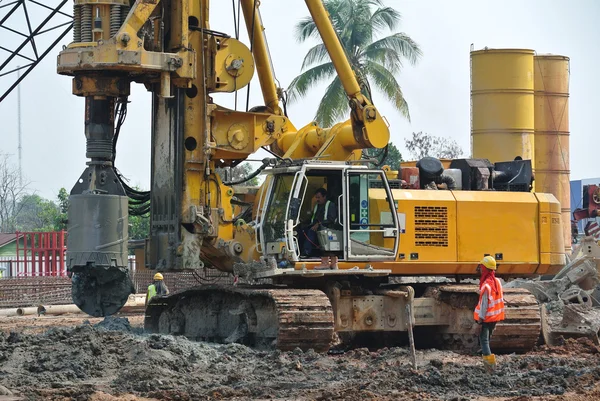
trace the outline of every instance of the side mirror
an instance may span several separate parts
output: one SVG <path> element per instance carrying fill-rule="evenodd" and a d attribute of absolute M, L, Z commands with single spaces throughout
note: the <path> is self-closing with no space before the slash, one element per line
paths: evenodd
<path fill-rule="evenodd" d="M 299 198 L 292 198 L 290 202 L 290 206 L 288 218 L 294 221 L 296 221 L 298 217 L 300 209 L 301 203 L 301 199 Z"/>

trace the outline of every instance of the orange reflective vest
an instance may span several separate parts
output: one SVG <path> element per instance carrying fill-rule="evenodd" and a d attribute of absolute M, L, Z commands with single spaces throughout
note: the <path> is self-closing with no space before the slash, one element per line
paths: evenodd
<path fill-rule="evenodd" d="M 505 308 L 501 283 L 498 278 L 495 278 L 498 284 L 499 292 L 493 295 L 490 283 L 484 283 L 481 289 L 479 300 L 474 312 L 474 319 L 479 322 L 484 297 L 483 299 L 484 294 L 487 294 L 487 308 L 483 317 L 483 321 L 487 323 L 497 322 L 505 319 Z"/>

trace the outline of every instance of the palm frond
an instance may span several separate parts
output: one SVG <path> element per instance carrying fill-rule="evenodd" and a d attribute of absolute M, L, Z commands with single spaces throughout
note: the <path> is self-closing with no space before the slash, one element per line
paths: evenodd
<path fill-rule="evenodd" d="M 353 6 L 348 8 L 349 14 L 343 28 L 349 31 L 348 37 L 348 41 L 345 45 L 349 51 L 356 54 L 356 50 L 372 42 L 373 38 L 373 30 L 369 20 L 371 15 L 370 2 L 357 1 Z"/>
<path fill-rule="evenodd" d="M 327 51 L 326 46 L 322 43 L 316 45 L 309 50 L 306 55 L 303 62 L 301 69 L 303 70 L 307 67 L 311 66 L 311 65 L 325 61 L 330 61 L 329 53 Z"/>
<path fill-rule="evenodd" d="M 387 28 L 391 31 L 395 30 L 401 22 L 401 13 L 391 7 L 380 7 L 371 15 L 369 23 L 372 27 L 375 32 L 378 32 L 382 30 Z"/>
<path fill-rule="evenodd" d="M 322 0 L 335 31 L 345 51 L 352 68 L 357 76 L 362 92 L 368 96 L 372 96 L 369 81 L 384 92 L 400 113 L 410 120 L 408 106 L 403 97 L 400 86 L 393 76 L 401 70 L 406 59 L 415 65 L 422 55 L 419 45 L 404 33 L 396 33 L 375 41 L 376 34 L 383 30 L 395 30 L 400 24 L 402 14 L 391 7 L 385 6 L 382 0 Z M 306 95 L 308 90 L 322 80 L 330 78 L 335 74 L 335 70 L 324 45 L 320 43 L 311 48 L 305 56 L 301 70 L 311 67 L 293 80 L 289 89 L 290 102 L 296 100 Z M 347 97 L 337 76 L 327 88 L 316 115 L 316 120 L 323 126 L 330 126 L 340 118 L 345 118 L 348 111 Z M 320 37 L 314 21 L 310 17 L 302 20 L 296 25 L 296 36 L 299 41 Z"/>
<path fill-rule="evenodd" d="M 372 78 L 375 84 L 383 93 L 387 95 L 394 106 L 400 113 L 410 121 L 409 107 L 404 97 L 400 86 L 393 75 L 383 66 L 373 61 L 366 61 L 366 71 L 368 76 Z"/>
<path fill-rule="evenodd" d="M 315 118 L 321 127 L 330 127 L 345 118 L 350 110 L 348 104 L 348 99 L 341 83 L 341 81 L 337 75 L 328 87 L 319 105 Z"/>
<path fill-rule="evenodd" d="M 302 73 L 293 80 L 288 88 L 289 102 L 292 102 L 304 96 L 310 87 L 325 79 L 330 78 L 335 72 L 334 64 L 330 62 L 329 63 L 325 63 L 309 69 Z"/>
<path fill-rule="evenodd" d="M 404 33 L 397 33 L 378 40 L 370 44 L 364 48 L 364 52 L 368 52 L 377 49 L 385 48 L 390 49 L 398 53 L 398 56 L 408 59 L 410 63 L 414 65 L 423 54 L 418 44 L 412 40 L 409 36 Z"/>
<path fill-rule="evenodd" d="M 392 73 L 396 73 L 402 69 L 403 63 L 402 58 L 398 52 L 392 49 L 382 47 L 380 48 L 368 48 L 361 49 L 361 53 L 357 58 L 363 62 L 367 60 L 378 63 L 382 65 Z"/>
<path fill-rule="evenodd" d="M 317 29 L 316 25 L 314 21 L 311 17 L 305 17 L 296 24 L 295 29 L 295 37 L 298 42 L 303 42 L 311 37 L 315 38 L 319 37 L 319 33 Z"/>
<path fill-rule="evenodd" d="M 323 3 L 328 13 L 336 31 L 343 27 L 347 18 L 347 13 L 348 7 L 352 7 L 354 3 L 354 0 L 325 0 Z"/>
<path fill-rule="evenodd" d="M 352 42 L 352 35 L 356 26 L 354 18 L 356 6 L 353 1 L 348 1 L 345 5 L 339 2 L 334 6 L 329 6 L 332 8 L 328 8 L 334 28 L 340 40 L 346 49 L 350 50 Z"/>

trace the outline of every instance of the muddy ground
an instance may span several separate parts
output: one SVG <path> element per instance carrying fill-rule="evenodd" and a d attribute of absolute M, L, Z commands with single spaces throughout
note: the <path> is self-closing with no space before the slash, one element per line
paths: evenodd
<path fill-rule="evenodd" d="M 184 338 L 144 334 L 142 328 L 143 317 L 139 315 L 109 319 L 89 319 L 75 315 L 59 316 L 0 318 L 0 400 L 40 399 L 105 401 L 114 400 L 388 400 L 404 399 L 425 400 L 509 400 L 513 401 L 546 400 L 600 400 L 600 349 L 590 342 L 569 340 L 561 347 L 541 347 L 526 355 L 503 355 L 498 357 L 499 366 L 494 375 L 486 373 L 478 356 L 435 350 L 417 350 L 418 369 L 414 370 L 410 364 L 410 354 L 407 348 L 388 348 L 373 352 L 363 349 L 355 349 L 340 355 L 317 354 L 313 352 L 261 352 L 239 345 L 221 345 L 191 342 Z"/>

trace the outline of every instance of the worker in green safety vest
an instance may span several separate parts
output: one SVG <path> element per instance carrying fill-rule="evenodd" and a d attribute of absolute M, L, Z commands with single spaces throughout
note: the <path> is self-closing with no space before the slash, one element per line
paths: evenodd
<path fill-rule="evenodd" d="M 163 275 L 160 273 L 156 273 L 153 278 L 153 283 L 148 286 L 146 297 L 146 307 L 150 301 L 154 296 L 159 295 L 168 295 L 169 291 L 164 281 Z"/>

